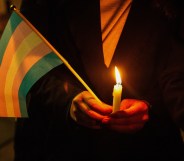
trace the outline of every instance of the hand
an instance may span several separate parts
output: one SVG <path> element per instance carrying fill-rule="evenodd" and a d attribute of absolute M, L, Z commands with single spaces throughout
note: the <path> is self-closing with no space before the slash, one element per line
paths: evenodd
<path fill-rule="evenodd" d="M 111 115 L 103 119 L 102 124 L 103 124 L 108 128 L 115 131 L 125 133 L 133 133 L 143 128 L 144 124 L 148 121 L 149 117 L 148 112 L 148 104 L 143 101 L 139 100 L 131 99 L 123 99 L 120 106 L 120 110 L 111 114 Z"/>
<path fill-rule="evenodd" d="M 98 102 L 88 91 L 83 91 L 85 92 L 80 93 L 73 99 L 70 111 L 70 115 L 74 121 L 75 121 L 79 124 L 93 129 L 97 129 L 101 128 L 100 125 L 102 120 L 112 112 L 112 106 L 110 106 L 106 104 Z"/>

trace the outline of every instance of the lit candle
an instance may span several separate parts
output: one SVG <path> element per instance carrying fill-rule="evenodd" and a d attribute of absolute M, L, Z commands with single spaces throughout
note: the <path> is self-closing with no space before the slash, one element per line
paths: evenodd
<path fill-rule="evenodd" d="M 114 85 L 113 94 L 113 112 L 118 111 L 119 110 L 121 101 L 122 87 L 121 82 L 122 84 L 120 74 L 116 66 L 115 67 L 115 71 L 116 81 L 116 85 Z"/>

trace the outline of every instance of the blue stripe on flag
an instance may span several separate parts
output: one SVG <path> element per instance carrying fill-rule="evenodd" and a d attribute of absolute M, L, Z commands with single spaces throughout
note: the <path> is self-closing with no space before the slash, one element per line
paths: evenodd
<path fill-rule="evenodd" d="M 0 64 L 1 64 L 4 54 L 5 51 L 9 41 L 11 37 L 15 30 L 22 20 L 22 19 L 17 13 L 13 12 L 10 17 L 4 30 L 3 34 L 1 38 L 0 45 Z"/>
<path fill-rule="evenodd" d="M 44 75 L 49 71 L 55 67 L 61 65 L 63 63 L 58 57 L 55 53 L 51 52 L 42 58 L 36 63 L 35 63 L 25 76 L 23 80 L 19 89 L 19 95 L 20 109 L 22 117 L 26 116 L 27 118 L 26 100 L 26 96 L 31 87 L 35 84 L 36 80 L 37 81 Z"/>

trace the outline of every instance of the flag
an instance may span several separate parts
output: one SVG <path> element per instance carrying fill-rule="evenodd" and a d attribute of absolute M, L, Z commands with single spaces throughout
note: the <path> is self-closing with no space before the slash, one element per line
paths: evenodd
<path fill-rule="evenodd" d="M 13 11 L 8 21 L 0 40 L 0 117 L 28 117 L 26 102 L 26 96 L 30 89 L 35 83 L 38 80 L 49 71 L 57 66 L 62 64 L 63 62 L 55 53 L 49 46 L 39 35 L 17 12 Z"/>

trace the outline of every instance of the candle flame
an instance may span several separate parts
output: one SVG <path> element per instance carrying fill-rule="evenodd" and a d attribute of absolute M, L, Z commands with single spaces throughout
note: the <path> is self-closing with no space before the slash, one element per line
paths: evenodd
<path fill-rule="evenodd" d="M 116 82 L 117 84 L 121 84 L 122 83 L 120 74 L 117 67 L 115 65 L 115 70 Z"/>

